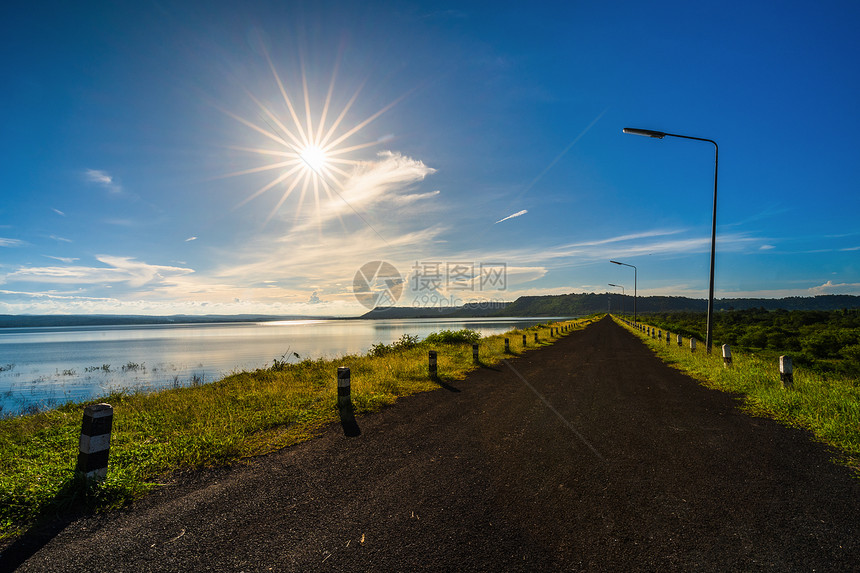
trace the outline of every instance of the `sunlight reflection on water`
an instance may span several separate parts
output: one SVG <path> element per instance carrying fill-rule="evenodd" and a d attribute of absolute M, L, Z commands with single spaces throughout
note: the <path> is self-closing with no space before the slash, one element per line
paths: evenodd
<path fill-rule="evenodd" d="M 516 327 L 527 327 L 550 319 L 483 319 L 322 320 L 297 320 L 272 322 L 123 326 L 13 328 L 0 330 L 0 414 L 14 413 L 34 407 L 43 408 L 102 396 L 116 390 L 129 389 L 150 390 L 210 382 L 237 371 L 261 368 L 282 357 L 292 362 L 308 358 L 334 358 L 345 355 L 366 353 L 374 343 L 391 343 L 405 333 L 422 337 L 444 329 L 472 328 L 484 335 L 501 333 Z"/>

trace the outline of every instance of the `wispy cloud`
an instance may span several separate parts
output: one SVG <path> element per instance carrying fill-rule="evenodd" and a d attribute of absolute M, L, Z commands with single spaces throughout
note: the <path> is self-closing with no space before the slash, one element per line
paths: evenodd
<path fill-rule="evenodd" d="M 24 241 L 17 239 L 6 238 L 0 237 L 0 247 L 19 247 L 25 245 Z"/>
<path fill-rule="evenodd" d="M 59 210 L 55 208 L 52 208 L 52 211 L 61 216 L 66 217 L 66 214 L 62 211 Z"/>
<path fill-rule="evenodd" d="M 59 257 L 47 255 L 42 255 L 48 258 L 53 259 L 62 262 L 69 264 L 70 264 L 79 260 L 79 258 L 65 257 Z"/>
<path fill-rule="evenodd" d="M 119 193 L 122 191 L 122 187 L 114 181 L 114 177 L 105 171 L 101 170 L 87 169 L 84 173 L 85 179 L 90 182 L 97 184 L 106 189 L 112 193 Z"/>
<path fill-rule="evenodd" d="M 133 288 L 137 288 L 152 282 L 162 281 L 168 278 L 193 273 L 193 269 L 150 264 L 138 261 L 131 257 L 121 257 L 105 255 L 100 255 L 95 258 L 106 266 L 99 267 L 77 266 L 23 267 L 5 275 L 4 282 L 29 282 L 53 284 L 63 284 L 102 285 L 112 283 L 124 283 Z"/>
<path fill-rule="evenodd" d="M 188 237 L 190 238 L 185 239 L 185 242 L 189 242 L 197 240 L 198 237 L 194 236 Z"/>
<path fill-rule="evenodd" d="M 307 225 L 318 226 L 346 215 L 357 214 L 364 218 L 364 212 L 372 209 L 383 203 L 401 205 L 410 204 L 422 199 L 427 199 L 438 195 L 439 191 L 416 194 L 409 193 L 413 186 L 437 171 L 420 161 L 392 151 L 380 151 L 374 161 L 360 162 L 343 184 L 343 188 L 339 191 L 332 189 L 328 196 L 322 201 L 315 217 Z"/>
<path fill-rule="evenodd" d="M 74 242 L 72 240 L 67 238 L 61 237 L 54 235 L 50 235 L 49 239 L 50 238 L 59 242 L 63 242 L 68 243 Z"/>
<path fill-rule="evenodd" d="M 835 284 L 829 280 L 824 283 L 824 284 L 813 287 L 809 289 L 810 293 L 815 295 L 836 294 L 860 294 L 860 283 L 841 283 Z"/>
<path fill-rule="evenodd" d="M 526 210 L 521 210 L 521 211 L 514 213 L 495 222 L 494 224 L 497 224 L 514 218 L 519 217 L 529 212 Z"/>

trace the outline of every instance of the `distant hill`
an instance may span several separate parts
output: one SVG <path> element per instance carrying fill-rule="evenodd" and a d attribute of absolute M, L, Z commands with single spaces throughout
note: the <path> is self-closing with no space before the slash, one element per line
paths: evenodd
<path fill-rule="evenodd" d="M 512 317 L 538 317 L 583 316 L 606 311 L 610 308 L 615 313 L 623 312 L 633 314 L 633 296 L 610 293 L 572 293 L 563 295 L 529 296 L 520 297 L 513 302 L 478 303 L 455 307 L 440 308 L 408 307 L 380 307 L 355 318 L 366 319 Z M 128 315 L 0 315 L 0 328 L 27 327 L 186 324 L 228 322 L 266 322 L 284 320 L 329 319 L 333 317 L 288 316 L 243 314 L 239 315 L 184 315 L 162 316 Z M 779 299 L 748 298 L 716 299 L 715 310 L 744 310 L 754 308 L 794 310 L 832 310 L 860 308 L 860 296 L 846 295 L 822 295 L 813 297 L 791 297 Z M 682 297 L 651 296 L 637 298 L 637 312 L 641 314 L 653 312 L 704 312 L 707 308 L 707 300 Z"/>
<path fill-rule="evenodd" d="M 632 314 L 634 301 L 632 296 L 606 293 L 598 294 L 589 293 L 573 294 L 521 297 L 505 308 L 503 314 L 510 316 L 578 316 L 607 311 L 611 307 L 612 312 L 618 313 L 622 311 Z M 779 299 L 743 298 L 715 299 L 714 304 L 715 310 L 743 310 L 753 308 L 796 310 L 836 310 L 844 308 L 860 308 L 860 296 L 846 295 L 821 295 L 813 297 L 791 297 Z M 684 311 L 703 312 L 707 310 L 707 300 L 679 297 L 650 296 L 636 298 L 637 313 L 662 312 L 679 312 Z"/>
<path fill-rule="evenodd" d="M 416 318 L 457 318 L 494 316 L 533 317 L 566 316 L 583 316 L 606 311 L 632 313 L 634 296 L 610 293 L 573 293 L 562 295 L 528 296 L 520 297 L 511 303 L 494 303 L 487 305 L 469 305 L 451 308 L 382 307 L 373 310 L 360 317 L 367 319 Z M 836 310 L 844 308 L 860 308 L 860 296 L 846 295 L 822 295 L 813 297 L 791 297 L 779 299 L 743 298 L 717 299 L 714 304 L 715 310 L 743 310 L 753 308 L 796 310 Z M 707 310 L 707 300 L 682 297 L 651 296 L 636 298 L 637 313 L 664 312 L 703 312 Z"/>
<path fill-rule="evenodd" d="M 478 303 L 455 307 L 378 307 L 357 318 L 364 319 L 392 319 L 415 318 L 463 318 L 508 316 L 504 311 L 512 303 L 504 302 L 492 302 L 490 303 Z"/>

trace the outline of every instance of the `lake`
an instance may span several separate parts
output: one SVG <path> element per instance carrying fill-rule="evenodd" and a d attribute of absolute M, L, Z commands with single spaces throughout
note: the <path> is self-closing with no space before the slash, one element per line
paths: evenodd
<path fill-rule="evenodd" d="M 234 372 L 262 368 L 283 357 L 293 362 L 308 358 L 334 358 L 350 354 L 364 354 L 376 343 L 388 344 L 407 334 L 425 337 L 432 332 L 470 328 L 486 336 L 545 322 L 548 318 L 480 318 L 474 319 L 306 320 L 270 322 L 121 326 L 17 328 L 0 329 L 0 415 L 60 405 L 66 402 L 88 400 L 118 390 L 152 390 L 214 381 Z"/>

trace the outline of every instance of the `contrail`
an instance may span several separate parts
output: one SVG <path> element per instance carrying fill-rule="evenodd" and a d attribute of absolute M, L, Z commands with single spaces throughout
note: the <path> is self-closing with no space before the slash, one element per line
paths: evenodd
<path fill-rule="evenodd" d="M 526 193 L 531 190 L 546 173 L 551 170 L 560 159 L 569 152 L 572 147 L 605 115 L 609 108 L 606 108 L 561 152 L 553 160 L 550 164 L 546 166 L 524 190 L 519 194 L 518 199 L 522 197 Z"/>
<path fill-rule="evenodd" d="M 497 224 L 510 219 L 521 216 L 527 213 L 529 211 L 525 210 L 520 210 L 522 211 L 517 212 L 495 222 L 494 224 Z"/>

